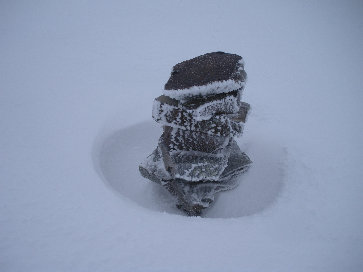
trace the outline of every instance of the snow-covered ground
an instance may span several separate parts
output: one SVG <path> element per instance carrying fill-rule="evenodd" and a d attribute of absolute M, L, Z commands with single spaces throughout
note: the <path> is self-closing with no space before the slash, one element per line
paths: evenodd
<path fill-rule="evenodd" d="M 101 1 L 1 1 L 0 9 L 0 271 L 363 271 L 363 106 L 363 18 L 363 5 L 361 1 L 258 1 L 254 2 L 232 1 Z M 172 207 L 172 201 L 162 189 L 142 178 L 138 172 L 138 165 L 155 147 L 161 129 L 151 119 L 152 101 L 160 94 L 174 64 L 211 51 L 235 53 L 244 57 L 248 79 L 243 100 L 252 105 L 252 111 L 239 144 L 254 162 L 253 167 L 242 178 L 240 186 L 234 191 L 221 193 L 215 204 L 203 218 L 186 217 Z"/>

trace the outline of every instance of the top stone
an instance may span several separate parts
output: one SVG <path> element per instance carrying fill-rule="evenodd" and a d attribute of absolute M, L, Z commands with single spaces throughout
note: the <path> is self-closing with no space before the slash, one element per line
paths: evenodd
<path fill-rule="evenodd" d="M 245 73 L 242 57 L 238 55 L 221 52 L 211 52 L 182 62 L 174 66 L 170 77 L 168 81 L 165 85 L 165 91 L 172 90 L 176 90 L 180 91 L 194 87 L 208 85 L 217 82 L 224 82 L 243 83 L 246 79 L 246 71 Z M 242 86 L 241 84 L 237 86 Z"/>

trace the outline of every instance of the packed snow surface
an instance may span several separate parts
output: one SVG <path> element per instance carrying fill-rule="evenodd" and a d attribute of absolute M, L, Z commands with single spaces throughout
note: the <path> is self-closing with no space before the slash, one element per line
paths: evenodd
<path fill-rule="evenodd" d="M 108 2 L 74 1 L 1 1 L 0 9 L 0 271 L 280 271 L 363 271 L 363 265 L 363 181 L 363 106 L 363 53 L 363 5 L 361 1 L 257 1 L 253 2 L 235 1 L 112 1 Z M 253 106 L 242 137 L 237 141 L 242 151 L 249 155 L 253 163 L 249 171 L 242 175 L 239 186 L 234 190 L 220 193 L 211 209 L 202 217 L 186 217 L 174 207 L 174 201 L 163 188 L 141 177 L 137 167 L 155 147 L 162 128 L 151 117 L 152 105 L 169 76 L 171 67 L 184 60 L 216 50 L 243 55 L 248 78 L 243 99 Z"/>

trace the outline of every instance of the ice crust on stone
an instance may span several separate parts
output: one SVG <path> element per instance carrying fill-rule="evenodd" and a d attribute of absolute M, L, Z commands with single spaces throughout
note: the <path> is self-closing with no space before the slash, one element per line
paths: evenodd
<path fill-rule="evenodd" d="M 217 182 L 211 182 L 195 183 L 191 184 L 187 183 L 182 180 L 177 180 L 174 182 L 165 184 L 165 186 L 171 193 L 177 197 L 178 202 L 177 207 L 185 211 L 187 214 L 192 216 L 201 215 L 203 209 L 208 208 L 214 201 L 216 193 L 223 191 L 230 190 L 236 187 L 238 183 L 236 179 L 232 179 L 222 184 Z"/>
<path fill-rule="evenodd" d="M 165 144 L 169 151 L 169 152 L 176 151 L 196 151 L 208 153 L 216 153 L 220 151 L 226 147 L 230 141 L 230 137 L 223 137 L 209 134 L 201 132 L 193 131 L 182 129 L 172 127 L 164 126 L 164 132 L 158 141 Z"/>
<path fill-rule="evenodd" d="M 163 93 L 164 95 L 174 99 L 179 99 L 177 100 L 183 101 L 193 96 L 198 95 L 204 96 L 208 95 L 213 94 L 227 93 L 236 90 L 245 88 L 245 82 L 228 79 L 230 80 L 226 80 L 219 82 L 220 81 L 210 83 L 206 85 L 200 86 L 194 86 L 186 89 L 166 90 L 164 88 Z"/>
<path fill-rule="evenodd" d="M 213 154 L 201 152 L 191 151 L 173 151 L 170 155 L 172 159 L 174 165 L 171 167 L 175 169 L 174 177 L 182 179 L 193 182 L 198 181 L 204 181 L 211 180 L 215 181 L 219 180 L 220 176 L 224 170 L 227 166 L 230 149 L 231 148 L 227 148 L 216 154 Z"/>
<path fill-rule="evenodd" d="M 169 180 L 171 179 L 170 173 L 165 169 L 165 165 L 162 159 L 162 153 L 159 147 L 159 145 L 140 165 L 139 169 L 143 171 L 142 173 L 144 176 L 147 175 L 149 176 L 146 178 L 153 177 L 159 177 L 156 179 L 152 181 L 156 182 L 159 182 Z"/>
<path fill-rule="evenodd" d="M 234 139 L 231 144 L 230 152 L 230 156 L 228 158 L 227 167 L 225 167 L 221 176 L 222 181 L 226 181 L 230 177 L 239 173 L 251 164 L 251 162 L 247 155 L 241 151 Z M 148 174 L 158 176 L 158 183 L 162 181 L 167 181 L 173 178 L 172 174 L 166 170 L 165 165 L 162 158 L 162 153 L 159 145 L 140 165 L 141 168 L 147 169 Z M 175 153 L 176 156 L 173 157 L 177 159 L 173 163 L 177 164 L 180 160 L 180 155 L 178 159 L 178 155 L 182 153 Z M 223 154 L 221 154 L 218 158 L 223 158 Z M 183 155 L 188 156 L 185 152 Z M 215 158 L 217 161 L 218 155 Z"/>
<path fill-rule="evenodd" d="M 211 101 L 195 106 L 188 106 L 184 105 L 179 101 L 175 99 L 170 99 L 166 96 L 161 96 L 155 99 L 153 105 L 153 116 L 176 116 L 179 114 L 193 118 L 197 121 L 208 120 L 214 116 L 221 113 L 227 114 L 231 114 L 239 112 L 240 98 L 240 91 L 237 90 L 228 95 L 218 98 L 212 99 Z"/>
<path fill-rule="evenodd" d="M 239 102 L 235 97 L 229 96 L 227 97 L 226 97 L 221 100 L 214 101 L 206 103 L 193 112 L 193 116 L 196 121 L 208 120 L 209 119 L 214 115 L 217 113 L 221 112 L 230 113 L 237 113 L 239 110 Z"/>
<path fill-rule="evenodd" d="M 167 181 L 176 178 L 182 179 L 186 181 L 193 182 L 207 181 L 209 180 L 214 181 L 219 180 L 224 182 L 230 178 L 243 172 L 250 166 L 251 162 L 247 155 L 240 150 L 235 140 L 231 140 L 230 146 L 222 152 L 218 154 L 211 154 L 200 152 L 195 152 L 175 151 L 170 154 L 170 162 L 166 163 L 163 161 L 161 148 L 160 145 L 156 148 L 152 154 L 147 157 L 145 161 L 139 166 L 147 170 L 148 175 L 154 175 L 159 177 L 157 182 Z"/>
<path fill-rule="evenodd" d="M 193 115 L 185 111 L 174 111 L 171 106 L 167 104 L 161 103 L 157 101 L 154 105 L 153 110 L 153 119 L 157 122 L 165 126 L 169 126 L 182 129 L 193 131 L 203 132 L 208 134 L 220 136 L 240 136 L 243 132 L 243 123 L 236 121 L 241 113 L 221 115 L 216 115 L 207 120 L 197 121 L 193 116 Z"/>
<path fill-rule="evenodd" d="M 181 178 L 177 176 L 173 178 L 166 172 L 159 147 L 157 147 L 154 151 L 139 167 L 141 173 L 144 177 L 164 186 L 171 193 L 177 197 L 178 205 L 181 209 L 185 210 L 189 215 L 200 215 L 201 211 L 209 206 L 214 200 L 215 194 L 219 192 L 232 189 L 238 185 L 236 178 L 250 167 L 251 161 L 246 154 L 241 151 L 236 142 L 232 139 L 230 151 L 231 150 L 226 166 L 220 176 L 220 180 L 208 180 L 191 182 L 185 179 L 185 175 Z"/>

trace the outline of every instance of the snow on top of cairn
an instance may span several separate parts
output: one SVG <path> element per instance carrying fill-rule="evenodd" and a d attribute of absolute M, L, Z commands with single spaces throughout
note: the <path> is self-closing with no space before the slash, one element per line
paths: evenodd
<path fill-rule="evenodd" d="M 182 100 L 192 96 L 225 93 L 244 88 L 247 76 L 244 70 L 244 62 L 241 56 L 222 52 L 214 52 L 205 54 L 189 60 L 184 61 L 174 66 L 170 77 L 164 88 L 163 94 L 172 98 Z"/>

